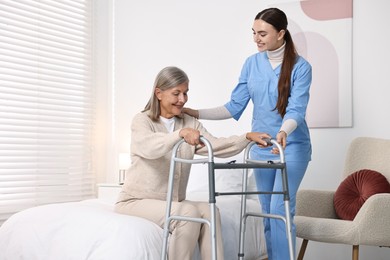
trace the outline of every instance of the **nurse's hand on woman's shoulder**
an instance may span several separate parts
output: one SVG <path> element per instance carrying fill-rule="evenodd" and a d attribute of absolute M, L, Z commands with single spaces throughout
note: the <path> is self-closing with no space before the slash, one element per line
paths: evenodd
<path fill-rule="evenodd" d="M 182 110 L 182 114 L 183 113 L 187 114 L 198 119 L 199 118 L 199 114 L 198 110 L 193 109 L 186 107 L 185 106 Z"/>

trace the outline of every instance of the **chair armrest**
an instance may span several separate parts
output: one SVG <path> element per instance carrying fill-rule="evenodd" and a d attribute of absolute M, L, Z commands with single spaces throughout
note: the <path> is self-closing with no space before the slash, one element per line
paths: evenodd
<path fill-rule="evenodd" d="M 335 191 L 317 190 L 311 190 L 307 189 L 305 190 L 299 190 L 297 194 L 296 203 L 296 215 L 299 216 L 315 217 L 324 218 L 337 218 L 337 216 L 334 207 L 333 199 Z"/>
<path fill-rule="evenodd" d="M 354 223 L 359 229 L 360 244 L 382 246 L 390 246 L 390 227 L 389 223 L 390 219 L 390 193 L 380 193 L 370 196 L 366 201 L 360 209 L 353 221 Z"/>

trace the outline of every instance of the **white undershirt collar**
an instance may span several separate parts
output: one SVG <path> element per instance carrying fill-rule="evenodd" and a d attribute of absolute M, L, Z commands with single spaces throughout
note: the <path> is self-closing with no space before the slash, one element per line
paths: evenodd
<path fill-rule="evenodd" d="M 267 51 L 267 55 L 273 69 L 274 69 L 282 63 L 284 55 L 285 47 L 285 43 L 286 45 L 285 41 L 282 46 L 275 50 L 271 51 Z"/>
<path fill-rule="evenodd" d="M 167 128 L 168 132 L 172 133 L 174 130 L 175 123 L 175 119 L 174 117 L 170 118 L 169 119 L 164 117 L 160 116 L 160 120 L 162 121 L 166 128 Z"/>

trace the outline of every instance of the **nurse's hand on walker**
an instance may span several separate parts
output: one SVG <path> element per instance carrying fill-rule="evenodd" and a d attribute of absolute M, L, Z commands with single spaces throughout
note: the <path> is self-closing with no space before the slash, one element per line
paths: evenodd
<path fill-rule="evenodd" d="M 279 131 L 277 135 L 276 136 L 276 141 L 281 145 L 283 149 L 285 149 L 287 142 L 287 133 L 284 131 Z M 273 147 L 271 151 L 272 154 L 279 154 L 280 152 L 278 148 L 277 147 Z"/>

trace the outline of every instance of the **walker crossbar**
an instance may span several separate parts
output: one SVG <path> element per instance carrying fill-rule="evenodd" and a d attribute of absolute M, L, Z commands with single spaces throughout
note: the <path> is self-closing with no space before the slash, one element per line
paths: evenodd
<path fill-rule="evenodd" d="M 286 194 L 282 191 L 269 192 L 263 191 L 248 191 L 244 193 L 247 195 L 251 195 L 268 194 L 279 194 L 283 195 Z M 233 195 L 243 195 L 243 192 L 215 192 L 215 196 Z"/>
<path fill-rule="evenodd" d="M 202 223 L 210 225 L 210 221 L 206 219 L 202 218 L 182 217 L 184 216 L 171 215 L 173 216 L 170 216 L 168 220 L 170 221 L 171 220 L 189 221 L 195 222 Z"/>
<path fill-rule="evenodd" d="M 288 239 L 287 219 L 284 217 L 280 215 L 273 214 L 259 213 L 251 212 L 247 212 L 242 216 L 244 219 L 245 224 L 246 222 L 246 218 L 250 216 L 255 217 L 270 218 L 282 220 L 285 224 L 286 225 L 286 229 L 287 239 Z M 239 253 L 239 257 L 240 256 L 244 257 L 244 253 Z"/>
<path fill-rule="evenodd" d="M 279 219 L 286 223 L 286 218 L 280 215 L 273 214 L 259 213 L 252 212 L 248 212 L 243 216 L 247 217 L 250 216 L 257 217 L 270 218 Z"/>
<path fill-rule="evenodd" d="M 208 159 L 187 159 L 177 158 L 172 159 L 176 162 L 188 163 L 192 164 L 207 163 L 208 161 Z"/>
<path fill-rule="evenodd" d="M 285 224 L 286 225 L 286 229 L 287 239 L 288 239 L 287 219 L 284 217 L 280 215 L 271 214 L 261 213 L 250 212 L 246 212 L 242 217 L 244 218 L 244 222 L 246 223 L 246 218 L 250 216 L 255 217 L 270 218 L 282 220 Z M 243 252 L 242 254 L 239 254 L 243 256 L 244 256 Z"/>
<path fill-rule="evenodd" d="M 217 169 L 243 169 L 262 168 L 278 169 L 282 169 L 286 166 L 285 165 L 284 163 L 271 164 L 267 163 L 234 163 L 230 164 L 222 163 L 214 163 L 214 168 Z"/>

